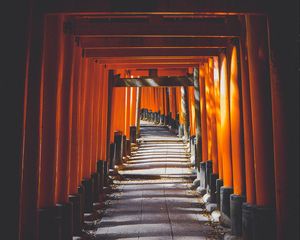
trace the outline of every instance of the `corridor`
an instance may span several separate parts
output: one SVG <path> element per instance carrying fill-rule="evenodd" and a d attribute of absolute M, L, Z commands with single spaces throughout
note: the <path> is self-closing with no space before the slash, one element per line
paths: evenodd
<path fill-rule="evenodd" d="M 293 1 L 278 2 L 267 0 L 156 0 L 148 1 L 126 0 L 24 0 L 24 7 L 14 3 L 14 10 L 5 10 L 13 16 L 5 19 L 5 25 L 17 18 L 18 24 L 10 29 L 19 36 L 11 48 L 3 44 L 10 54 L 3 54 L 5 62 L 11 59 L 8 77 L 1 78 L 14 88 L 2 92 L 9 94 L 1 101 L 13 114 L 3 126 L 10 133 L 2 139 L 11 147 L 3 146 L 2 163 L 11 163 L 13 168 L 1 167 L 9 175 L 3 182 L 2 196 L 13 206 L 2 205 L 10 211 L 11 240 L 165 239 L 212 239 L 273 240 L 299 239 L 299 114 L 298 109 L 299 77 L 295 78 L 297 52 L 292 47 L 297 37 L 290 29 L 298 27 L 292 13 L 299 9 Z M 3 30 L 6 39 L 10 41 L 13 35 Z M 3 120 L 9 115 L 3 111 Z M 11 190 L 16 196 L 14 202 Z"/>
<path fill-rule="evenodd" d="M 190 163 L 190 155 L 186 146 L 182 141 L 182 139 L 171 133 L 166 126 L 156 126 L 142 121 L 141 130 L 140 145 L 137 151 L 131 153 L 133 154 L 124 165 L 124 169 L 119 171 L 121 177 L 114 181 L 114 185 L 115 189 L 106 202 L 107 208 L 95 233 L 96 239 L 114 240 L 115 239 L 149 239 L 175 240 L 184 239 L 188 240 L 221 239 L 222 233 L 222 228 L 216 224 L 212 223 L 210 215 L 206 213 L 202 199 L 194 191 L 190 190 L 191 181 L 194 176 Z"/>

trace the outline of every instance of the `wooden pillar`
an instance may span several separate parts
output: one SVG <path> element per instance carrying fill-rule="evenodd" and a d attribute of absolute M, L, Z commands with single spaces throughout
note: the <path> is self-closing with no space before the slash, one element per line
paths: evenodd
<path fill-rule="evenodd" d="M 80 176 L 79 172 L 80 158 L 79 150 L 80 146 L 79 142 L 80 132 L 80 120 L 79 122 L 80 114 L 80 91 L 81 93 L 80 84 L 81 66 L 82 62 L 81 49 L 77 45 L 74 50 L 74 55 L 73 59 L 74 63 L 73 72 L 73 85 L 72 108 L 72 125 L 71 142 L 70 171 L 70 175 L 69 194 L 76 194 L 80 181 L 79 176 Z"/>
<path fill-rule="evenodd" d="M 246 16 L 247 38 L 249 65 L 249 73 L 252 113 L 253 139 L 255 168 L 256 192 L 257 205 L 262 206 L 268 206 L 272 207 L 275 205 L 274 198 L 274 174 L 272 128 L 272 119 L 271 104 L 270 85 L 268 64 L 269 66 L 268 54 L 267 27 L 266 17 L 252 16 Z"/>
<path fill-rule="evenodd" d="M 165 113 L 166 120 L 166 124 L 167 126 L 170 122 L 170 102 L 169 98 L 170 94 L 170 90 L 169 87 L 166 87 L 165 90 L 165 95 L 166 111 L 166 115 Z"/>
<path fill-rule="evenodd" d="M 230 71 L 230 106 L 231 142 L 232 161 L 233 181 L 233 188 L 234 194 L 241 195 L 245 194 L 244 171 L 244 155 L 242 141 L 243 141 L 242 136 L 242 123 L 240 99 L 241 94 L 240 93 L 240 75 L 238 61 L 238 54 L 236 46 L 233 46 L 231 50 Z"/>
<path fill-rule="evenodd" d="M 220 59 L 221 64 L 220 67 L 220 103 L 221 135 L 222 152 L 223 160 L 222 158 L 223 168 L 223 179 L 225 187 L 232 187 L 232 172 L 231 153 L 231 149 L 230 126 L 230 120 L 229 97 L 229 85 L 227 69 L 227 59 L 225 54 L 221 54 Z"/>
<path fill-rule="evenodd" d="M 196 135 L 196 143 L 195 141 L 196 148 L 195 165 L 198 169 L 199 167 L 199 165 L 202 160 L 201 132 L 201 121 L 200 102 L 200 95 L 199 76 L 199 68 L 194 68 L 193 76 L 194 86 L 194 93 L 195 111 L 195 115 Z"/>
<path fill-rule="evenodd" d="M 21 155 L 20 182 L 21 188 L 19 201 L 20 205 L 19 218 L 19 236 L 20 240 L 33 239 L 33 240 L 37 239 L 37 217 L 38 195 L 39 162 L 39 150 L 41 129 L 39 124 L 42 111 L 40 107 L 42 100 L 40 96 L 41 85 L 42 61 L 44 30 L 45 22 L 42 14 L 38 10 L 34 8 L 28 24 L 30 26 L 28 30 L 29 35 L 27 49 L 25 80 L 24 101 L 24 118 L 23 127 L 22 150 Z"/>
<path fill-rule="evenodd" d="M 209 71 L 209 87 L 211 114 L 211 129 L 212 149 L 212 154 L 213 170 L 212 168 L 213 174 L 218 174 L 219 169 L 218 168 L 218 145 L 217 130 L 217 126 L 216 113 L 218 108 L 216 105 L 216 98 L 215 94 L 214 77 L 215 79 L 214 72 L 214 60 L 213 58 L 209 58 L 209 65 L 208 63 Z"/>
<path fill-rule="evenodd" d="M 64 54 L 61 55 L 65 57 L 60 61 L 64 60 L 61 64 L 63 68 L 61 71 L 61 76 L 59 77 L 57 99 L 57 118 L 56 122 L 57 134 L 57 149 L 56 160 L 58 165 L 57 168 L 57 172 L 55 190 L 56 197 L 55 195 L 56 202 L 61 203 L 66 203 L 68 200 L 68 187 L 70 179 L 69 177 L 70 169 L 70 161 L 71 161 L 69 152 L 71 148 L 71 142 L 70 142 L 72 131 L 72 123 L 71 119 L 72 107 L 73 77 L 72 73 L 73 55 L 73 48 L 74 40 L 72 35 L 66 35 L 61 37 L 61 41 L 64 46 Z"/>
<path fill-rule="evenodd" d="M 184 136 L 184 137 L 186 141 L 189 141 L 189 111 L 188 104 L 187 87 L 182 86 L 181 89 L 181 107 L 183 118 Z"/>
<path fill-rule="evenodd" d="M 136 118 L 136 138 L 139 138 L 140 134 L 140 116 L 141 100 L 142 90 L 140 87 L 137 87 L 136 98 L 136 115 L 135 120 Z"/>
<path fill-rule="evenodd" d="M 245 175 L 246 195 L 246 202 L 252 205 L 256 204 L 255 181 L 253 147 L 253 139 L 252 126 L 251 111 L 250 92 L 249 79 L 248 58 L 245 35 L 245 20 L 243 17 L 242 22 L 242 31 L 240 43 L 240 61 L 241 65 L 242 97 L 243 121 L 244 145 Z"/>
<path fill-rule="evenodd" d="M 269 15 L 268 20 L 268 32 L 270 52 L 269 56 L 270 64 L 271 90 L 273 125 L 274 158 L 275 180 L 277 235 L 277 239 L 299 239 L 299 138 L 299 40 L 296 44 L 295 38 L 300 35 L 297 26 L 299 17 L 298 13 L 299 5 L 299 1 L 291 1 L 284 4 L 276 2 Z"/>
<path fill-rule="evenodd" d="M 40 119 L 41 136 L 40 151 L 40 159 L 39 194 L 38 208 L 47 208 L 55 206 L 55 179 L 57 163 L 56 160 L 56 152 L 57 148 L 56 141 L 56 119 L 57 89 L 60 67 L 59 56 L 60 58 L 60 43 L 59 38 L 56 38 L 54 42 L 51 36 L 54 32 L 57 37 L 61 33 L 59 28 L 60 22 L 58 16 L 48 16 L 46 19 L 46 26 L 44 50 L 43 71 L 42 79 L 41 96 L 42 106 L 41 104 L 42 112 Z"/>
<path fill-rule="evenodd" d="M 106 143 L 106 159 L 107 163 L 110 163 L 110 157 L 112 153 L 110 151 L 110 140 L 111 124 L 111 120 L 112 96 L 112 85 L 114 76 L 114 72 L 113 70 L 109 70 L 108 75 L 108 83 L 107 90 L 104 91 L 107 91 L 107 117 L 106 115 L 107 120 L 106 121 L 107 125 L 106 136 L 107 136 Z"/>
<path fill-rule="evenodd" d="M 200 79 L 199 83 L 200 93 L 200 109 L 201 127 L 201 131 L 202 151 L 202 161 L 206 161 L 208 160 L 207 145 L 207 124 L 206 117 L 207 119 L 206 112 L 206 106 L 205 87 L 205 69 L 206 65 L 205 64 L 201 64 L 200 67 Z"/>
<path fill-rule="evenodd" d="M 220 82 L 219 65 L 218 61 L 219 61 L 218 57 L 214 57 L 214 82 L 215 110 L 216 124 L 217 138 L 218 158 L 218 171 L 219 179 L 223 179 L 223 169 L 222 158 L 223 158 L 222 154 L 221 133 L 221 127 L 220 108 Z"/>
<path fill-rule="evenodd" d="M 263 238 L 275 239 L 275 231 L 275 192 L 273 142 L 271 101 L 269 69 L 267 25 L 267 16 L 250 16 L 246 15 L 246 21 L 247 39 L 249 66 L 249 74 L 250 90 L 252 114 L 253 138 L 254 158 L 256 189 L 256 208 L 254 212 L 253 231 L 254 238 Z M 264 225 L 260 224 L 264 221 Z"/>

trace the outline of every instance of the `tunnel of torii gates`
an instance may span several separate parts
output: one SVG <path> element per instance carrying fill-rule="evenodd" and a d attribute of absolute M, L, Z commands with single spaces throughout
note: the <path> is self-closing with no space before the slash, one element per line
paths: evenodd
<path fill-rule="evenodd" d="M 122 156 L 130 155 L 130 148 L 139 136 L 140 119 L 167 126 L 185 140 L 194 159 L 197 176 L 194 183 L 202 191 L 208 190 L 224 216 L 231 220 L 233 234 L 242 235 L 244 239 L 293 239 L 285 237 L 297 233 L 298 206 L 293 199 L 298 199 L 297 191 L 295 197 L 291 174 L 299 159 L 293 159 L 294 150 L 290 136 L 295 128 L 286 107 L 291 103 L 287 91 L 293 89 L 285 77 L 289 77 L 289 66 L 285 65 L 290 52 L 278 51 L 286 41 L 279 36 L 287 29 L 281 26 L 276 12 L 266 13 L 246 2 L 238 5 L 224 3 L 220 6 L 205 2 L 204 6 L 177 2 L 170 12 L 157 2 L 150 6 L 152 15 L 135 8 L 129 10 L 122 4 L 118 8 L 108 3 L 86 5 L 75 4 L 69 9 L 66 5 L 48 1 L 50 13 L 32 4 L 28 16 L 27 49 L 25 55 L 26 66 L 24 88 L 22 147 L 20 161 L 20 196 L 18 238 L 24 240 L 70 239 L 80 231 L 83 223 L 83 213 L 93 211 L 93 203 L 103 200 L 102 191 L 107 182 L 109 172 L 117 166 Z M 94 6 L 95 10 L 88 10 Z"/>

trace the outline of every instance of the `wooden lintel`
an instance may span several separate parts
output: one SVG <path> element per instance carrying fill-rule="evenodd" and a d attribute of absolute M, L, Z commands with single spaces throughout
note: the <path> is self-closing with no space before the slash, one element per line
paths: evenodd
<path fill-rule="evenodd" d="M 172 56 L 218 56 L 220 49 L 214 48 L 213 49 L 209 48 L 200 49 L 198 48 L 190 48 L 186 49 L 178 48 L 180 49 L 174 48 L 168 48 L 166 49 L 86 49 L 84 52 L 85 57 L 91 57 L 95 58 L 100 57 L 104 58 L 107 57 L 142 57 L 153 56 L 159 58 L 161 55 L 161 57 Z"/>
<path fill-rule="evenodd" d="M 130 78 L 121 78 L 117 75 L 115 75 L 113 82 L 113 86 L 116 87 L 153 87 L 174 86 L 193 86 L 193 80 L 192 76 L 187 76 L 181 77 L 173 76 L 167 77 L 169 76 L 159 77 L 150 77 Z"/>
<path fill-rule="evenodd" d="M 253 1 L 230 0 L 184 0 L 186 1 L 178 0 L 171 0 L 173 1 L 165 0 L 139 1 L 133 0 L 91 0 L 79 1 L 59 0 L 46 0 L 43 4 L 43 8 L 46 13 L 57 13 L 80 14 L 131 14 L 146 13 L 151 14 L 160 13 L 171 14 L 169 13 L 185 14 L 189 14 L 193 15 L 198 14 L 221 14 L 219 15 L 228 14 L 234 15 L 247 13 L 250 14 L 262 14 L 266 12 L 267 5 L 266 1 L 252 0 Z"/>
<path fill-rule="evenodd" d="M 199 63 L 189 63 L 191 64 L 183 63 L 173 63 L 168 64 L 162 63 L 112 63 L 110 64 L 106 64 L 106 68 L 109 69 L 145 69 L 154 68 L 161 69 L 173 67 L 177 68 L 181 68 L 198 67 L 199 65 Z"/>
<path fill-rule="evenodd" d="M 97 57 L 93 58 L 100 64 L 119 64 L 123 65 L 132 64 L 198 64 L 207 61 L 208 57 L 202 56 L 167 56 L 165 57 L 161 56 L 157 57 L 153 56 L 149 56 L 145 57 L 145 56 L 140 57 L 136 56 L 136 57 Z"/>
<path fill-rule="evenodd" d="M 110 37 L 108 36 L 131 37 L 142 37 L 146 36 L 151 37 L 159 37 L 163 36 L 176 37 L 189 37 L 193 36 L 195 37 L 199 36 L 206 37 L 236 37 L 240 36 L 240 22 L 231 16 L 230 21 L 216 21 L 214 20 L 210 22 L 196 20 L 192 19 L 188 21 L 176 20 L 168 21 L 170 20 L 163 20 L 156 22 L 148 21 L 150 22 L 126 22 L 125 20 L 118 22 L 103 21 L 104 22 L 91 19 L 75 19 L 72 25 L 72 31 L 75 36 L 103 36 Z"/>
<path fill-rule="evenodd" d="M 80 37 L 80 46 L 86 49 L 91 48 L 95 49 L 98 48 L 108 49 L 107 48 L 113 49 L 128 48 L 188 48 L 213 48 L 213 47 L 217 48 L 226 47 L 228 43 L 228 38 L 206 38 L 184 37 L 178 38 L 164 37 L 160 38 L 154 37 Z"/>

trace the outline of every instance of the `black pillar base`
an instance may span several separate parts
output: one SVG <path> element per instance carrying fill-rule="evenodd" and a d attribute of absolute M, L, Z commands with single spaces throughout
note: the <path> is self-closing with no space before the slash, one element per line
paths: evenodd
<path fill-rule="evenodd" d="M 207 162 L 206 160 L 205 176 L 205 180 L 207 191 L 208 192 L 210 193 L 211 185 L 210 180 L 210 176 L 212 173 L 212 160 L 208 160 Z"/>
<path fill-rule="evenodd" d="M 79 236 L 81 231 L 80 213 L 80 195 L 78 194 L 71 194 L 73 195 L 69 195 L 69 200 L 72 204 L 72 213 L 73 219 L 72 221 L 73 225 L 72 230 L 73 228 L 73 235 L 75 235 Z"/>
<path fill-rule="evenodd" d="M 244 201 L 245 203 L 245 197 L 240 195 L 232 194 L 230 196 L 230 209 L 231 227 L 231 233 L 236 236 L 241 236 L 242 234 L 242 206 Z"/>
<path fill-rule="evenodd" d="M 93 211 L 93 183 L 92 179 L 84 179 L 83 181 L 82 179 L 82 184 L 85 188 L 85 198 L 84 211 L 88 213 L 94 212 Z"/>
<path fill-rule="evenodd" d="M 220 191 L 222 190 L 220 190 L 223 185 L 223 180 L 221 179 L 217 179 L 216 182 L 216 200 L 218 209 L 220 209 Z"/>
<path fill-rule="evenodd" d="M 116 163 L 116 158 L 115 160 L 116 156 L 116 144 L 114 143 L 110 143 L 110 156 L 109 169 L 114 169 L 114 167 Z"/>
<path fill-rule="evenodd" d="M 93 183 L 93 202 L 98 202 L 99 200 L 99 193 L 100 195 L 99 188 L 99 184 L 100 180 L 99 175 L 96 171 L 96 173 L 93 173 L 91 176 Z"/>
<path fill-rule="evenodd" d="M 164 115 L 160 115 L 160 124 L 163 125 L 165 124 L 165 116 Z"/>
<path fill-rule="evenodd" d="M 261 207 L 257 206 L 254 208 L 253 217 L 253 239 L 257 240 L 272 239 L 276 239 L 276 224 L 275 220 L 276 218 L 274 209 L 267 207 Z"/>
<path fill-rule="evenodd" d="M 216 182 L 218 178 L 218 174 L 210 174 L 210 198 L 209 202 L 212 203 L 217 203 L 216 187 Z"/>
<path fill-rule="evenodd" d="M 253 240 L 253 222 L 254 212 L 255 206 L 248 203 L 243 203 L 242 206 L 242 236 L 243 240 Z"/>
<path fill-rule="evenodd" d="M 183 125 L 180 124 L 178 127 L 178 137 L 180 137 L 180 138 L 184 136 L 184 130 Z"/>
<path fill-rule="evenodd" d="M 80 223 L 82 229 L 84 223 L 84 219 L 85 203 L 85 186 L 81 184 L 78 188 L 78 193 L 80 197 Z"/>
<path fill-rule="evenodd" d="M 200 162 L 200 183 L 199 190 L 201 187 L 201 193 L 204 194 L 206 193 L 206 184 L 207 186 L 206 179 L 206 162 Z M 197 190 L 198 192 L 198 189 Z"/>
<path fill-rule="evenodd" d="M 115 146 L 114 157 L 114 162 L 115 160 L 114 164 L 117 165 L 121 164 L 122 162 L 122 155 L 123 157 L 122 148 L 122 144 L 123 138 L 121 132 L 117 131 L 115 132 L 114 133 L 114 142 Z M 111 167 L 114 167 L 110 169 L 112 169 L 115 167 L 113 166 Z"/>
<path fill-rule="evenodd" d="M 97 171 L 99 175 L 99 193 L 103 192 L 104 182 L 104 162 L 106 162 L 102 160 L 98 160 L 97 163 Z"/>
<path fill-rule="evenodd" d="M 190 161 L 191 159 L 191 164 L 195 166 L 196 162 L 196 156 L 197 152 L 196 154 L 195 140 L 195 136 L 191 136 L 190 138 L 190 142 L 191 150 L 190 148 L 191 152 L 191 156 Z"/>
<path fill-rule="evenodd" d="M 222 213 L 226 215 L 226 216 L 230 218 L 230 196 L 233 192 L 233 188 L 231 187 L 226 187 L 222 186 L 220 189 L 220 209 Z"/>
<path fill-rule="evenodd" d="M 137 127 L 135 126 L 130 126 L 130 142 L 132 143 L 136 143 L 136 137 Z"/>
<path fill-rule="evenodd" d="M 108 179 L 109 165 L 107 161 L 104 161 L 103 164 L 103 168 L 104 166 L 103 170 L 104 174 L 103 175 L 104 182 L 103 183 L 104 185 L 102 186 L 108 186 Z"/>
<path fill-rule="evenodd" d="M 126 139 L 126 156 L 131 156 L 131 141 L 128 139 Z"/>
<path fill-rule="evenodd" d="M 57 210 L 58 208 L 58 213 L 61 219 L 61 236 L 63 240 L 72 240 L 73 236 L 73 207 L 72 203 L 65 203 L 61 204 L 56 204 Z"/>
<path fill-rule="evenodd" d="M 38 239 L 49 240 L 54 240 L 52 239 L 59 240 L 64 240 L 61 238 L 62 232 L 62 220 L 60 215 L 59 217 L 57 206 L 52 206 L 54 207 L 44 208 L 38 209 Z"/>

